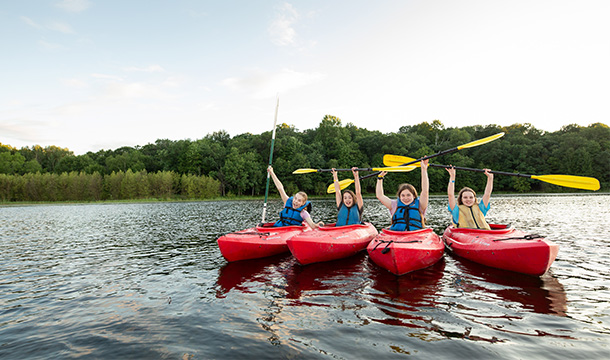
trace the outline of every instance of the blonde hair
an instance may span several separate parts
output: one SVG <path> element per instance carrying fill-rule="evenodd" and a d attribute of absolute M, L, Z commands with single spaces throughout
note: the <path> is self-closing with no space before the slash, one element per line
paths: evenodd
<path fill-rule="evenodd" d="M 304 198 L 304 203 L 306 203 L 308 199 L 308 195 L 304 192 L 303 191 L 299 191 L 294 195 L 292 196 L 295 197 L 298 195 Z M 310 204 L 309 203 L 305 209 L 306 210 L 310 213 L 312 212 L 312 208 L 311 203 Z"/>
<path fill-rule="evenodd" d="M 307 201 L 308 197 L 309 196 L 305 193 L 306 192 L 301 191 L 297 192 L 294 196 L 301 195 L 299 196 L 303 197 L 305 202 Z"/>
<path fill-rule="evenodd" d="M 461 189 L 458 194 L 458 205 L 463 205 L 462 198 L 463 193 L 469 191 L 473 193 L 475 198 L 475 203 L 477 202 L 476 193 L 474 190 L 468 187 L 465 187 Z"/>

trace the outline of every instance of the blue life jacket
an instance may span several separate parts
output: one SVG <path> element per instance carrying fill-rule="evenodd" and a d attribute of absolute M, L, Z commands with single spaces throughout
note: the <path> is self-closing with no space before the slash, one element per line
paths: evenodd
<path fill-rule="evenodd" d="M 419 211 L 419 198 L 414 200 L 414 201 L 407 205 L 403 203 L 398 199 L 397 209 L 392 218 L 392 224 L 389 230 L 400 231 L 412 231 L 422 229 L 422 222 L 421 215 Z"/>
<path fill-rule="evenodd" d="M 285 202 L 285 207 L 281 210 L 280 215 L 280 219 L 274 225 L 274 227 L 291 226 L 297 225 L 300 226 L 304 220 L 299 213 L 310 205 L 310 202 L 308 201 L 302 206 L 297 209 L 292 208 L 293 201 L 293 197 L 291 197 Z"/>
<path fill-rule="evenodd" d="M 361 224 L 361 213 L 358 207 L 357 203 L 348 208 L 343 202 L 342 202 L 338 210 L 338 217 L 336 222 L 336 226 L 342 226 L 356 224 Z"/>

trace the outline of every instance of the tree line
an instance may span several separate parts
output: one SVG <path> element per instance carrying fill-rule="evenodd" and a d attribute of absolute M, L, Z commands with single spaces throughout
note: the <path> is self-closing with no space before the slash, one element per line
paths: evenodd
<path fill-rule="evenodd" d="M 0 143 L 0 201 L 89 200 L 148 198 L 204 198 L 235 195 L 261 195 L 265 193 L 266 172 L 271 140 L 271 130 L 258 135 L 247 133 L 232 137 L 224 131 L 218 131 L 197 140 L 175 140 L 161 139 L 143 146 L 127 147 L 75 155 L 68 149 L 55 146 L 42 147 L 37 145 L 18 149 Z M 357 127 L 350 123 L 343 125 L 339 118 L 327 114 L 315 129 L 300 131 L 290 124 L 277 125 L 273 166 L 289 194 L 301 189 L 311 195 L 324 195 L 333 177 L 328 173 L 293 175 L 292 171 L 299 168 L 323 168 L 376 167 L 383 166 L 383 154 L 394 154 L 418 158 L 502 132 L 506 135 L 490 143 L 435 158 L 430 162 L 536 175 L 559 174 L 596 177 L 601 182 L 602 190 L 610 189 L 610 128 L 600 122 L 588 126 L 568 125 L 555 132 L 544 132 L 529 124 L 514 124 L 509 126 L 485 125 L 446 128 L 439 120 L 404 126 L 394 133 L 383 133 Z M 525 178 L 499 175 L 495 177 L 494 191 L 519 192 L 549 192 L 576 191 Z M 419 170 L 408 173 L 391 173 L 385 183 L 387 194 L 401 182 L 419 183 Z M 469 186 L 480 192 L 484 187 L 485 177 L 479 173 L 458 172 L 458 186 Z M 429 168 L 431 192 L 445 192 L 447 176 L 445 169 Z M 363 180 L 363 192 L 374 193 L 375 181 Z M 349 177 L 352 173 L 343 173 L 340 178 Z"/>

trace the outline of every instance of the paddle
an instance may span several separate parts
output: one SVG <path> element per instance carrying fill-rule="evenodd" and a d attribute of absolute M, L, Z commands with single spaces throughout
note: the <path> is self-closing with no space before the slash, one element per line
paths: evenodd
<path fill-rule="evenodd" d="M 277 119 L 279 104 L 279 97 L 278 95 L 275 112 L 274 123 L 272 134 L 272 138 L 270 150 L 269 161 L 269 166 L 272 166 L 272 161 L 276 131 L 276 127 Z M 268 193 L 269 191 L 270 175 L 268 171 L 267 173 L 266 187 L 265 194 L 264 203 L 262 215 L 262 219 L 261 224 L 264 224 L 266 215 L 267 205 Z"/>
<path fill-rule="evenodd" d="M 356 168 L 355 171 L 378 171 L 399 172 L 408 172 L 414 170 L 417 166 L 395 166 L 393 167 L 369 168 Z M 333 169 L 320 169 L 304 168 L 293 171 L 293 174 L 301 174 L 319 172 L 331 172 Z M 335 171 L 352 171 L 352 169 L 335 169 Z"/>
<path fill-rule="evenodd" d="M 505 135 L 503 131 L 494 135 L 481 139 L 470 142 L 450 149 L 444 150 L 432 155 L 421 157 L 423 158 L 415 159 L 405 163 L 399 165 L 401 166 L 405 166 L 418 163 L 421 161 L 429 159 L 435 157 L 451 153 L 467 148 L 475 147 L 481 145 L 488 143 L 497 139 Z M 347 179 L 339 182 L 341 190 L 347 188 L 354 181 L 350 179 Z M 369 177 L 376 176 L 380 173 L 376 172 L 359 178 L 362 180 Z M 327 188 L 327 193 L 333 193 L 335 192 L 333 183 Z"/>
<path fill-rule="evenodd" d="M 560 186 L 595 191 L 600 189 L 600 183 L 596 178 L 589 177 L 566 175 L 532 175 L 517 173 L 513 173 L 497 171 L 489 171 L 493 174 L 505 175 L 530 178 L 538 180 Z M 385 166 L 397 166 L 397 164 L 407 163 L 413 161 L 413 158 L 397 155 L 385 154 L 383 160 Z M 454 169 L 477 172 L 484 172 L 486 170 L 455 166 Z M 429 166 L 443 168 L 450 168 L 453 166 L 447 165 L 433 164 L 429 164 Z"/>

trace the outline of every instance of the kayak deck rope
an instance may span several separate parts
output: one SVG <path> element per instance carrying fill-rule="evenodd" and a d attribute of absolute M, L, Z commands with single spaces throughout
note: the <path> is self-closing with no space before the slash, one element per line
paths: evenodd
<path fill-rule="evenodd" d="M 495 242 L 497 241 L 514 240 L 518 240 L 522 239 L 527 240 L 533 240 L 541 238 L 545 238 L 546 237 L 541 235 L 535 234 L 530 234 L 520 237 L 512 237 L 500 239 L 496 239 L 492 240 Z"/>
<path fill-rule="evenodd" d="M 391 243 L 410 243 L 421 242 L 421 240 L 401 241 L 390 240 L 390 241 L 376 239 L 377 243 L 378 242 L 375 246 L 372 251 L 375 251 L 379 245 L 383 243 L 387 243 L 387 244 L 382 251 L 383 254 L 387 253 L 389 250 L 389 248 L 388 248 Z"/>

